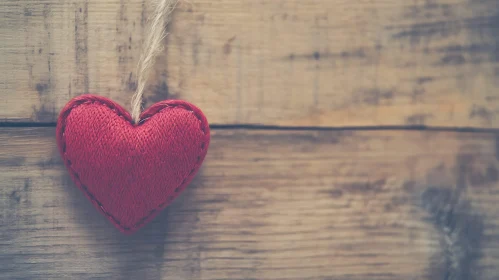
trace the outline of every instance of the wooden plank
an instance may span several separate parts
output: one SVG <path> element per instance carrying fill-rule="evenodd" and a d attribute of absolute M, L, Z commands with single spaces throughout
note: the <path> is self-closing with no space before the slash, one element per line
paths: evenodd
<path fill-rule="evenodd" d="M 461 126 L 495 128 L 499 126 L 499 99 L 497 95 L 499 67 L 499 6 L 496 0 L 439 0 L 417 1 L 381 0 L 368 1 L 290 0 L 257 1 L 249 0 L 193 0 L 182 2 L 175 14 L 165 52 L 159 59 L 147 90 L 147 106 L 159 100 L 170 98 L 186 99 L 200 106 L 213 124 L 253 124 L 299 126 L 335 126 L 423 125 L 452 127 Z M 139 55 L 148 8 L 144 0 L 83 0 L 61 1 L 19 0 L 0 3 L 0 96 L 0 121 L 53 122 L 62 106 L 72 97 L 85 92 L 99 93 L 127 106 L 135 87 L 135 68 Z"/>
<path fill-rule="evenodd" d="M 497 135 L 442 132 L 395 131 L 347 132 L 216 130 L 204 167 L 186 192 L 150 224 L 133 236 L 125 237 L 96 211 L 70 181 L 57 156 L 53 128 L 3 129 L 0 134 L 0 274 L 7 279 L 255 279 L 490 279 L 496 279 L 499 274 L 499 184 L 498 140 Z"/>

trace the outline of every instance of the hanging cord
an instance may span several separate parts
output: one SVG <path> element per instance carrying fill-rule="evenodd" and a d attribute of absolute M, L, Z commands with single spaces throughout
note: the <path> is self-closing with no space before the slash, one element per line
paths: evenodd
<path fill-rule="evenodd" d="M 137 67 L 137 88 L 131 100 L 131 115 L 134 122 L 137 123 L 140 121 L 140 116 L 142 109 L 142 104 L 144 91 L 150 71 L 154 64 L 156 57 L 164 50 L 163 39 L 167 36 L 166 27 L 171 19 L 171 15 L 179 0 L 154 0 L 155 8 L 153 13 L 149 19 L 148 24 L 148 28 L 146 32 L 146 37 L 142 48 L 142 52 Z"/>

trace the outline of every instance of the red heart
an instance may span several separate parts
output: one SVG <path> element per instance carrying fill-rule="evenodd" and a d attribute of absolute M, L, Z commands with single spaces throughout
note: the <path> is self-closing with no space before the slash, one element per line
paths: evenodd
<path fill-rule="evenodd" d="M 210 139 L 209 125 L 201 110 L 188 102 L 175 100 L 163 101 L 155 104 L 141 114 L 139 124 L 134 124 L 128 112 L 119 105 L 108 99 L 93 95 L 82 95 L 71 100 L 61 111 L 57 124 L 57 143 L 64 162 L 73 180 L 98 210 L 104 214 L 118 229 L 125 233 L 133 233 L 153 218 L 179 195 L 191 181 L 200 167 L 206 155 Z"/>

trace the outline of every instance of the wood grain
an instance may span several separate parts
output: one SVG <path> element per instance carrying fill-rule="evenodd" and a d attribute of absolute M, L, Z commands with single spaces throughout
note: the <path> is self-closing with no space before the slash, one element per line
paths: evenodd
<path fill-rule="evenodd" d="M 378 0 L 371 1 L 289 0 L 260 1 L 246 0 L 194 0 L 183 2 L 176 12 L 165 52 L 158 62 L 147 92 L 146 107 L 159 100 L 174 98 L 186 99 L 200 106 L 213 124 L 251 124 L 293 126 L 319 126 L 334 127 L 349 126 L 414 125 L 497 128 L 499 124 L 498 76 L 499 72 L 499 5 L 497 0 L 430 0 L 422 1 Z M 11 122 L 54 122 L 61 107 L 72 97 L 85 92 L 97 93 L 112 98 L 127 107 L 135 86 L 135 71 L 149 8 L 144 0 L 81 0 L 61 1 L 19 0 L 0 3 L 0 87 L 0 120 Z"/>
<path fill-rule="evenodd" d="M 497 279 L 499 272 L 499 191 L 499 141 L 496 135 L 441 132 L 374 131 L 368 132 L 215 130 L 205 166 L 186 192 L 150 224 L 135 235 L 128 237 L 122 235 L 96 211 L 71 182 L 58 157 L 52 128 L 0 129 L 0 275 L 6 279 L 346 279 L 454 279 Z"/>

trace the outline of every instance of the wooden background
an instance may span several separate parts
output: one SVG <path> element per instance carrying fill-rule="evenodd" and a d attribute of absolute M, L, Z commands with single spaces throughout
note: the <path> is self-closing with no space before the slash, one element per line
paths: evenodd
<path fill-rule="evenodd" d="M 133 236 L 123 236 L 94 209 L 72 183 L 56 152 L 54 127 L 59 110 L 73 97 L 90 91 L 111 98 L 126 107 L 135 88 L 135 69 L 150 8 L 144 0 L 5 0 L 0 2 L 0 245 L 0 279 L 320 279 L 339 280 L 394 279 L 499 280 L 499 0 L 196 0 L 184 1 L 175 12 L 165 50 L 157 62 L 146 93 L 147 106 L 164 99 L 186 99 L 202 108 L 212 125 L 212 143 L 204 165 L 187 191 L 150 224 Z"/>

